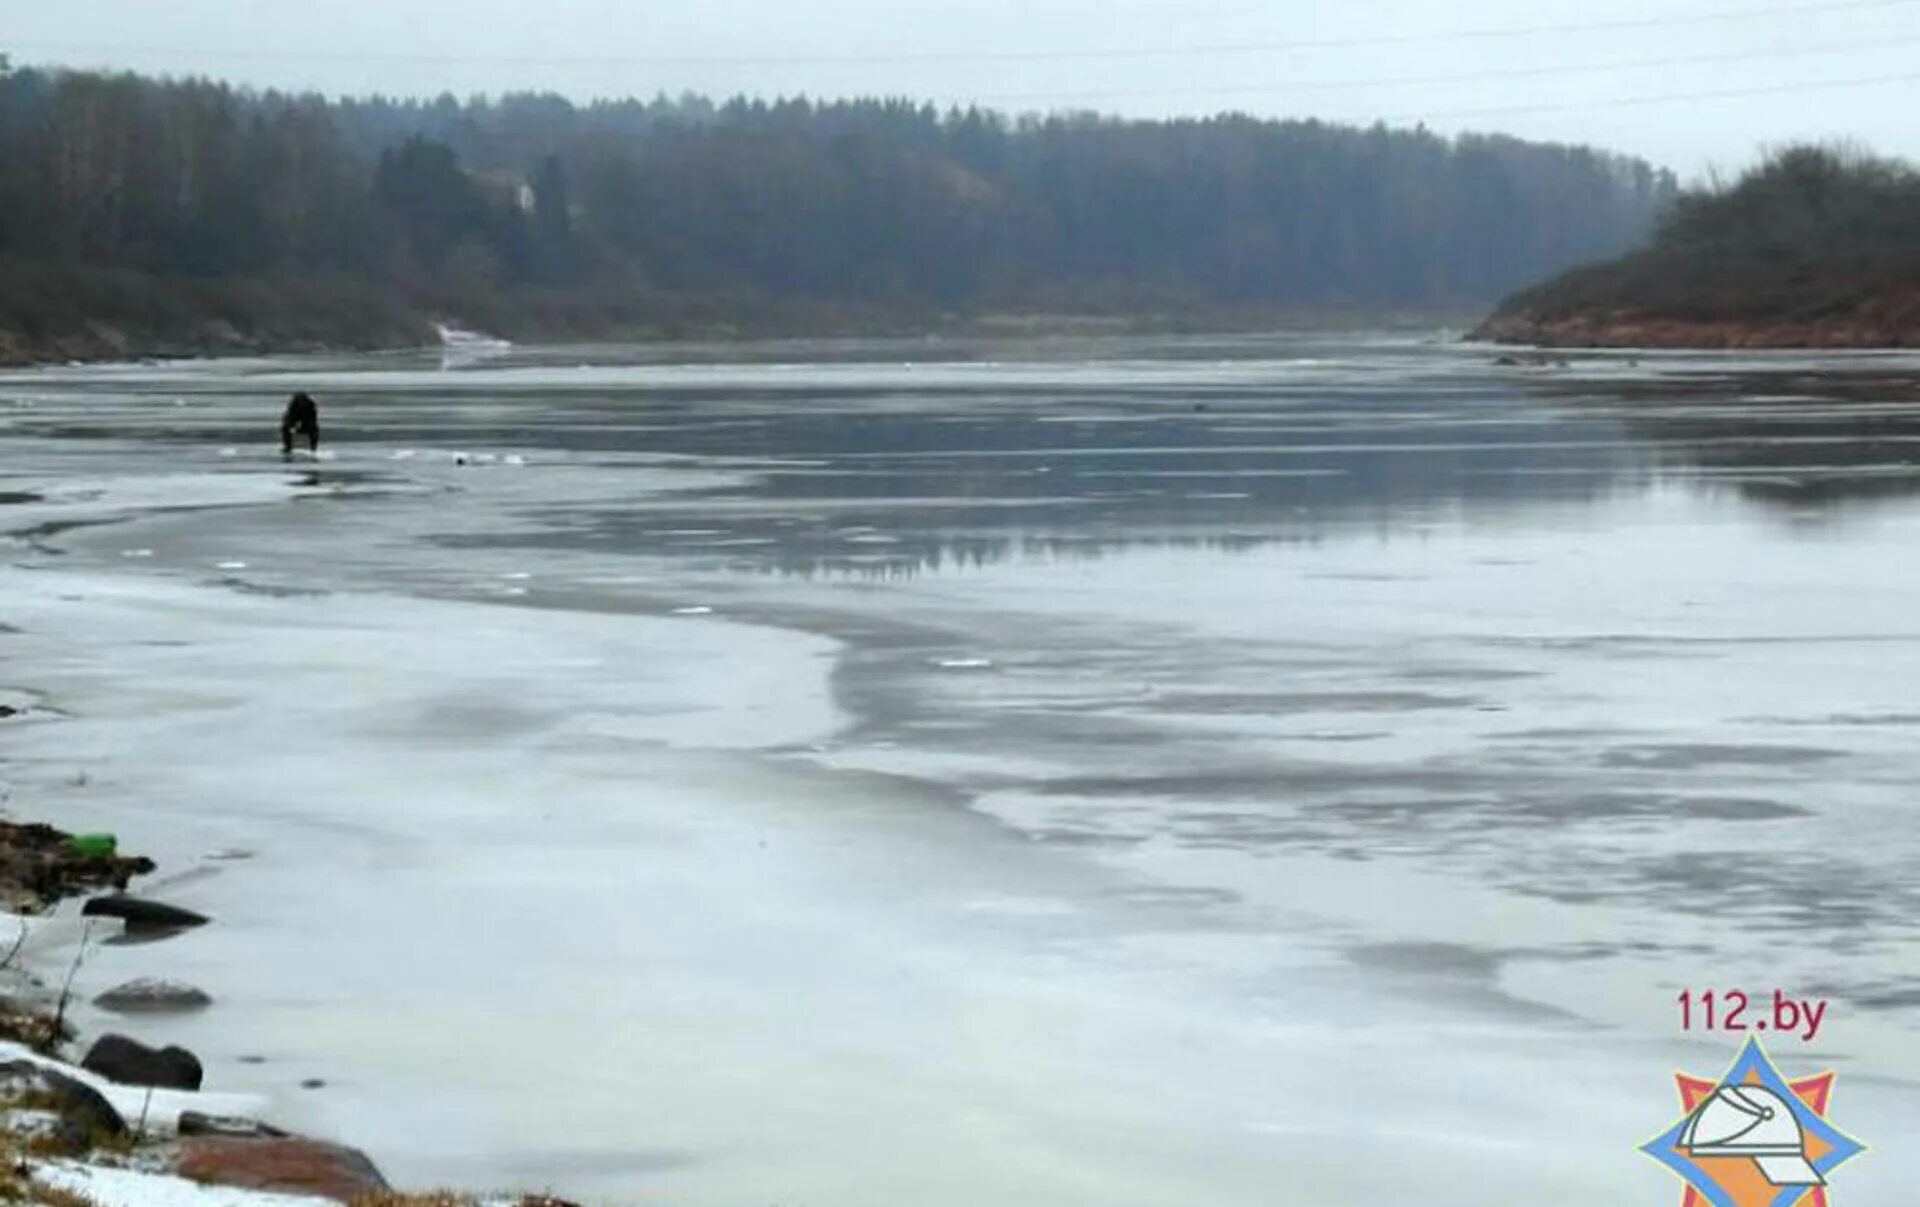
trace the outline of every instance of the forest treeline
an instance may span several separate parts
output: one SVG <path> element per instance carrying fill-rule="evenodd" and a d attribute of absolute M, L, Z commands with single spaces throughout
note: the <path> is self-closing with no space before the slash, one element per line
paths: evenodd
<path fill-rule="evenodd" d="M 534 336 L 929 320 L 987 313 L 1216 314 L 1318 309 L 1399 310 L 1480 304 L 1571 264 L 1612 256 L 1642 238 L 1673 193 L 1673 179 L 1639 161 L 1579 147 L 1232 116 L 1203 120 L 1126 121 L 1082 114 L 1023 118 L 884 100 L 838 102 L 666 99 L 576 105 L 547 94 L 468 100 L 344 100 L 245 90 L 205 81 L 0 67 L 0 327 L 19 348 L 109 337 L 151 343 L 360 345 L 417 336 L 428 315 Z"/>
<path fill-rule="evenodd" d="M 1779 150 L 1732 182 L 1713 184 L 1680 193 L 1645 245 L 1612 261 L 1577 268 L 1506 300 L 1486 328 L 1488 334 L 1509 340 L 1576 345 L 1776 346 L 1920 346 L 1920 170 L 1849 146 L 1798 145 Z"/>

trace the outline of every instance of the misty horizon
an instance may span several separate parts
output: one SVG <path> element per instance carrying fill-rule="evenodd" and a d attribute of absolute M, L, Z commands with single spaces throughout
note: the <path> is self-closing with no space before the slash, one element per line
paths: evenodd
<path fill-rule="evenodd" d="M 1742 168 L 1765 149 L 1791 142 L 1853 141 L 1894 157 L 1920 156 L 1920 135 L 1902 120 L 1920 28 L 1918 0 L 1827 0 L 1823 3 L 1641 2 L 1599 13 L 1486 0 L 1446 8 L 1403 3 L 1361 14 L 1308 3 L 1266 12 L 1215 0 L 1178 8 L 1152 0 L 1095 6 L 1080 0 L 1033 0 L 1016 8 L 941 0 L 904 17 L 870 0 L 839 0 L 800 11 L 743 0 L 723 0 L 696 10 L 641 12 L 599 0 L 558 0 L 534 10 L 497 0 L 454 6 L 432 0 L 335 4 L 323 12 L 264 11 L 228 0 L 189 0 L 160 12 L 121 0 L 0 14 L 0 50 L 18 66 L 129 71 L 331 97 L 439 98 L 551 93 L 579 105 L 693 95 L 711 99 L 902 99 L 943 109 L 975 106 L 1008 115 L 1094 112 L 1122 119 L 1202 118 L 1230 114 L 1355 126 L 1426 127 L 1439 134 L 1492 133 L 1639 155 L 1690 178 Z"/>

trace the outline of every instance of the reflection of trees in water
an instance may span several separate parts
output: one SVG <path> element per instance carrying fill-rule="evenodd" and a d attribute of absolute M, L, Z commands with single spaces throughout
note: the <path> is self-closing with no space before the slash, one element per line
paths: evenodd
<path fill-rule="evenodd" d="M 965 455 L 938 450 L 951 433 L 893 432 L 891 453 L 848 447 L 824 469 L 763 475 L 754 494 L 768 504 L 829 510 L 834 531 L 781 530 L 765 554 L 731 562 L 739 568 L 801 576 L 891 577 L 1019 559 L 1091 560 L 1142 547 L 1237 552 L 1324 539 L 1335 529 L 1392 535 L 1433 520 L 1517 510 L 1545 501 L 1591 503 L 1645 470 L 1641 458 L 1604 425 L 1570 415 L 1540 417 L 1508 407 L 1472 426 L 1446 413 L 1371 423 L 1370 409 L 1409 404 L 1396 396 L 1365 400 L 1350 415 L 1323 409 L 1316 420 L 1215 412 L 1139 424 L 1039 425 L 1026 416 L 1006 416 L 969 429 Z M 885 544 L 843 541 L 845 531 Z M 1274 430 L 1245 434 L 1264 419 Z"/>
<path fill-rule="evenodd" d="M 1558 403 L 1548 415 L 1484 413 L 1470 436 L 1444 415 L 1432 423 L 1372 428 L 1362 407 L 1330 448 L 1328 432 L 1306 436 L 1298 457 L 1285 450 L 1251 451 L 1231 444 L 1158 458 L 1093 447 L 1054 467 L 1049 489 L 1078 498 L 1068 503 L 979 511 L 934 533 L 890 521 L 882 511 L 840 521 L 895 532 L 898 543 L 883 550 L 848 550 L 788 540 L 751 568 L 788 575 L 889 578 L 1011 559 L 1095 559 L 1142 547 L 1235 553 L 1374 529 L 1384 539 L 1433 519 L 1489 516 L 1550 504 L 1586 504 L 1669 477 L 1703 493 L 1729 492 L 1756 504 L 1780 508 L 1798 523 L 1832 517 L 1842 507 L 1920 496 L 1920 378 L 1910 371 L 1871 369 L 1814 372 L 1798 369 L 1718 375 L 1648 377 L 1616 382 L 1540 377 L 1527 380 L 1527 390 Z M 1006 491 L 1021 475 L 935 464 L 908 478 L 883 472 L 864 478 L 862 494 L 877 500 L 919 493 L 981 500 Z M 1153 495 L 1170 471 L 1185 473 L 1179 491 Z M 827 477 L 797 491 L 847 487 Z M 1243 494 L 1233 501 L 1197 496 Z M 1201 424 L 1186 435 L 1205 440 Z"/>
<path fill-rule="evenodd" d="M 587 452 L 665 454 L 738 474 L 734 484 L 591 511 L 565 507 L 524 538 L 528 544 L 689 559 L 740 572 L 882 580 L 1019 559 L 1087 560 L 1145 547 L 1236 552 L 1364 534 L 1411 540 L 1432 523 L 1479 522 L 1553 506 L 1584 507 L 1667 480 L 1784 507 L 1801 521 L 1844 503 L 1920 494 L 1920 380 L 1892 370 L 1825 372 L 1785 369 L 1727 374 L 1655 372 L 1609 381 L 1575 373 L 1459 375 L 1437 389 L 1417 380 L 1358 389 L 1335 381 L 1303 388 L 1265 383 L 1209 390 L 1204 412 L 1169 387 L 1103 387 L 1098 396 L 1033 385 L 870 394 L 856 389 L 779 402 L 681 392 L 650 400 L 643 428 L 594 428 L 577 415 L 564 432 Z"/>
<path fill-rule="evenodd" d="M 840 397 L 751 413 L 709 411 L 700 422 L 654 427 L 645 434 L 648 451 L 724 464 L 741 479 L 727 486 L 588 512 L 569 507 L 528 543 L 705 561 L 744 572 L 882 579 L 1022 559 L 1093 559 L 1140 547 L 1241 551 L 1323 539 L 1333 531 L 1404 535 L 1423 524 L 1532 508 L 1543 502 L 1585 504 L 1645 479 L 1646 459 L 1609 422 L 1531 405 L 1496 380 L 1466 397 L 1436 396 L 1415 386 L 1299 396 L 1268 386 L 1213 396 L 1203 412 L 1183 397 L 1118 389 L 1099 401 L 1046 390 L 922 399 L 920 408 L 873 409 L 870 398 Z"/>
<path fill-rule="evenodd" d="M 1584 506 L 1618 492 L 1630 468 L 1618 463 L 1613 450 L 1591 465 L 1519 468 L 1482 463 L 1480 454 L 1440 469 L 1420 454 L 1392 454 L 1405 473 L 1360 454 L 1348 473 L 1282 479 L 1263 488 L 1213 491 L 1220 484 L 1201 477 L 1188 494 L 1079 497 L 1064 474 L 1056 498 L 994 498 L 991 475 L 976 477 L 976 493 L 961 498 L 935 476 L 896 480 L 857 496 L 810 487 L 801 497 L 790 496 L 769 478 L 749 486 L 678 497 L 669 509 L 644 499 L 627 508 L 526 515 L 534 528 L 495 535 L 444 535 L 437 543 L 459 548 L 521 546 L 701 560 L 734 572 L 883 580 L 1020 560 L 1093 561 L 1141 548 L 1237 553 L 1370 534 L 1381 540 L 1414 539 L 1426 525 L 1525 511 L 1544 503 Z"/>
<path fill-rule="evenodd" d="M 1287 546 L 1313 546 L 1338 537 L 1371 534 L 1381 541 L 1412 538 L 1428 523 L 1493 516 L 1531 508 L 1543 501 L 1584 506 L 1617 490 L 1617 476 L 1597 470 L 1583 476 L 1546 475 L 1425 477 L 1388 484 L 1368 475 L 1298 481 L 1278 496 L 1225 502 L 1209 500 L 1097 501 L 1030 507 L 944 507 L 922 516 L 888 511 L 884 506 L 835 512 L 831 526 L 798 528 L 775 517 L 729 517 L 727 530 L 703 550 L 699 543 L 675 547 L 675 555 L 698 557 L 734 541 L 760 534 L 768 538 L 765 548 L 722 558 L 727 570 L 807 578 L 899 579 L 926 573 L 983 567 L 1006 560 L 1088 562 L 1142 549 L 1193 550 L 1235 554 Z"/>
<path fill-rule="evenodd" d="M 1726 374 L 1673 375 L 1603 383 L 1572 377 L 1527 378 L 1527 388 L 1571 409 L 1607 414 L 1635 439 L 1643 442 L 1661 471 L 1689 478 L 1699 489 L 1731 491 L 1753 502 L 1806 512 L 1920 495 L 1920 378 L 1913 370 L 1864 366 L 1813 371 L 1798 366 L 1775 371 L 1748 369 Z"/>
<path fill-rule="evenodd" d="M 1105 539 L 1039 534 L 1003 537 L 965 536 L 920 540 L 882 555 L 857 557 L 829 552 L 780 551 L 765 561 L 737 564 L 735 570 L 805 579 L 859 579 L 875 581 L 898 581 L 940 571 L 976 569 L 1011 560 L 1073 562 L 1094 562 L 1139 549 L 1200 550 L 1236 554 L 1283 545 L 1317 545 L 1325 538 L 1323 533 L 1275 533 L 1267 534 L 1128 535 Z"/>

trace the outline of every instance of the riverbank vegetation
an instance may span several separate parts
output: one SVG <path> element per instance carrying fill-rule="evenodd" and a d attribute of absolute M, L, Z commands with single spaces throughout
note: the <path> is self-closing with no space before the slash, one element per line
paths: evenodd
<path fill-rule="evenodd" d="M 435 318 L 531 337 L 924 328 L 961 316 L 1037 314 L 1171 317 L 1482 306 L 1525 281 L 1632 246 L 1670 198 L 1672 180 L 1645 163 L 1592 150 L 1486 137 L 1224 116 L 1206 120 L 1126 121 L 1085 114 L 1020 117 L 886 100 L 713 102 L 697 97 L 577 105 L 543 94 L 469 100 L 339 99 L 235 89 L 211 81 L 0 68 L 0 359 L 417 343 Z"/>
<path fill-rule="evenodd" d="M 1776 153 L 1734 182 L 1683 192 L 1644 247 L 1612 261 L 1577 269 L 1515 296 L 1502 305 L 1484 331 L 1497 339 L 1558 345 L 1859 347 L 1920 345 L 1920 170 L 1845 146 L 1796 146 Z"/>

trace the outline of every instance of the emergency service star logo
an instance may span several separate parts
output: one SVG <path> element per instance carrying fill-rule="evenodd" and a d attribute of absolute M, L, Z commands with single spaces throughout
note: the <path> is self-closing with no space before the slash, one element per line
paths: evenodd
<path fill-rule="evenodd" d="M 1683 1207 L 1831 1207 L 1826 1183 L 1831 1173 L 1866 1150 L 1864 1146 L 1835 1129 L 1826 1119 L 1837 1074 L 1830 1072 L 1790 1082 L 1781 1075 L 1757 1040 L 1751 1039 L 1726 1075 L 1719 1082 L 1675 1074 L 1684 1116 L 1642 1150 L 1678 1174 L 1687 1186 Z"/>

